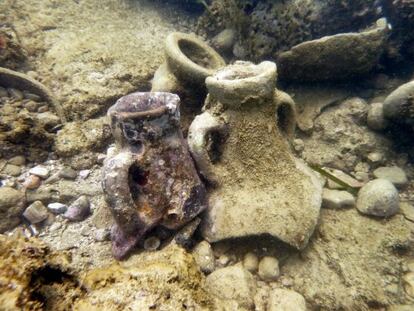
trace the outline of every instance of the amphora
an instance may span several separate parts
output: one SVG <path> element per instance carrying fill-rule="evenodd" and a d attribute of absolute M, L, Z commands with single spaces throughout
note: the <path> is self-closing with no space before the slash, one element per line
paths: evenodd
<path fill-rule="evenodd" d="M 321 205 L 322 185 L 315 173 L 303 162 L 295 157 L 291 151 L 290 142 L 295 132 L 295 104 L 291 97 L 275 88 L 277 74 L 276 65 L 271 62 L 263 62 L 258 65 L 239 61 L 220 70 L 206 80 L 208 94 L 203 113 L 195 118 L 190 127 L 188 139 L 190 150 L 200 172 L 210 184 L 209 205 L 202 223 L 202 234 L 208 241 L 213 242 L 225 239 L 256 235 L 269 234 L 299 249 L 305 247 L 317 223 Z"/>

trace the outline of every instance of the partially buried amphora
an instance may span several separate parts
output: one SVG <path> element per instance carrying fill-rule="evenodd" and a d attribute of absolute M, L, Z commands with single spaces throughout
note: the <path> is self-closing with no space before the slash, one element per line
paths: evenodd
<path fill-rule="evenodd" d="M 154 92 L 152 93 L 134 93 L 123 97 L 113 106 L 108 110 L 113 135 L 116 143 L 116 147 L 106 161 L 104 166 L 103 187 L 106 201 L 110 208 L 115 220 L 111 234 L 113 255 L 117 258 L 124 258 L 137 243 L 149 230 L 158 225 L 171 229 L 177 229 L 199 214 L 206 207 L 205 196 L 205 189 L 197 173 L 179 127 L 179 96 L 170 93 Z"/>
<path fill-rule="evenodd" d="M 306 245 L 314 229 L 318 219 L 321 203 L 322 186 L 314 172 L 292 154 L 289 142 L 295 132 L 295 103 L 287 94 L 276 89 L 276 65 L 271 62 L 263 62 L 257 65 L 240 61 L 219 70 L 206 80 L 208 94 L 203 113 L 195 118 L 189 129 L 189 146 L 200 172 L 211 185 L 209 193 L 209 205 L 202 222 L 202 234 L 209 242 L 254 235 L 269 234 L 299 249 Z"/>

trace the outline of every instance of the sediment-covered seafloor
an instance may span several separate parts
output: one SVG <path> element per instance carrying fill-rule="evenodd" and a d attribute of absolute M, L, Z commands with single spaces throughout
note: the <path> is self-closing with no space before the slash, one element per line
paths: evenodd
<path fill-rule="evenodd" d="M 0 310 L 380 310 L 405 311 L 414 309 L 414 140 L 414 78 L 413 1 L 226 0 L 198 1 L 90 0 L 68 1 L 4 0 L 0 2 Z"/>

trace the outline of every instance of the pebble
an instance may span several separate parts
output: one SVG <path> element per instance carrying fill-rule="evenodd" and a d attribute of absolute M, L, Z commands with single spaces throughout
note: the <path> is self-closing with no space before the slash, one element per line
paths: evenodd
<path fill-rule="evenodd" d="M 48 218 L 48 211 L 41 201 L 36 201 L 29 205 L 23 213 L 23 216 L 32 224 L 36 224 L 41 222 Z"/>
<path fill-rule="evenodd" d="M 336 190 L 327 189 L 323 189 L 322 198 L 322 207 L 326 208 L 335 209 L 341 209 L 351 207 L 355 205 L 355 200 L 354 196 L 350 193 L 346 191 Z"/>
<path fill-rule="evenodd" d="M 49 228 L 49 231 L 52 232 L 53 232 L 61 228 L 62 227 L 62 223 L 58 222 L 53 223 Z"/>
<path fill-rule="evenodd" d="M 258 268 L 258 274 L 261 279 L 265 281 L 272 281 L 277 280 L 280 274 L 279 265 L 279 263 L 277 259 L 273 257 L 269 256 L 265 256 L 260 260 Z"/>
<path fill-rule="evenodd" d="M 15 165 L 11 164 L 6 164 L 4 168 L 2 169 L 2 173 L 6 174 L 7 175 L 13 176 L 15 177 L 20 175 L 22 170 L 20 166 Z"/>
<path fill-rule="evenodd" d="M 43 105 L 42 107 L 41 105 L 38 109 L 38 113 L 44 113 L 48 111 L 49 109 L 47 105 Z"/>
<path fill-rule="evenodd" d="M 64 167 L 66 168 L 62 168 L 59 172 L 59 177 L 66 179 L 72 180 L 76 179 L 77 175 L 78 175 L 76 171 L 69 167 Z"/>
<path fill-rule="evenodd" d="M 81 170 L 79 173 L 80 178 L 85 179 L 90 175 L 90 170 Z"/>
<path fill-rule="evenodd" d="M 80 234 L 85 237 L 88 237 L 90 233 L 90 228 L 88 226 L 84 226 L 81 230 Z"/>
<path fill-rule="evenodd" d="M 30 112 L 36 112 L 38 109 L 39 104 L 37 102 L 33 101 L 27 101 L 29 102 L 25 103 L 24 107 Z"/>
<path fill-rule="evenodd" d="M 94 236 L 96 241 L 101 242 L 109 240 L 110 236 L 110 231 L 108 229 L 104 228 L 100 229 L 97 229 Z"/>
<path fill-rule="evenodd" d="M 373 152 L 368 154 L 367 159 L 368 159 L 370 163 L 375 164 L 382 163 L 384 160 L 384 155 L 382 153 L 378 152 Z"/>
<path fill-rule="evenodd" d="M 394 185 L 390 181 L 383 179 L 375 179 L 375 180 L 368 182 L 359 192 L 356 204 L 357 209 L 363 214 L 376 216 L 383 217 L 388 217 L 393 215 L 397 213 L 399 209 L 399 197 L 398 192 Z"/>
<path fill-rule="evenodd" d="M 148 251 L 154 251 L 158 249 L 160 247 L 161 243 L 161 242 L 159 238 L 155 236 L 151 236 L 151 237 L 146 238 L 144 242 L 144 249 Z"/>
<path fill-rule="evenodd" d="M 68 207 L 64 204 L 56 202 L 48 204 L 47 208 L 53 213 L 56 214 L 62 214 L 66 212 L 67 208 Z"/>
<path fill-rule="evenodd" d="M 236 300 L 241 308 L 244 308 L 249 310 L 254 307 L 254 297 L 256 290 L 256 286 L 255 281 L 251 273 L 249 272 L 241 266 L 237 265 L 219 269 L 210 274 L 206 278 L 206 287 L 211 294 L 223 300 Z"/>
<path fill-rule="evenodd" d="M 215 268 L 215 264 L 214 255 L 211 245 L 206 241 L 202 241 L 195 246 L 192 252 L 192 254 L 196 262 L 199 266 L 202 272 L 207 273 L 207 274 L 213 272 Z"/>
<path fill-rule="evenodd" d="M 23 93 L 19 90 L 14 88 L 8 88 L 7 90 L 10 97 L 11 97 L 18 100 L 22 100 L 24 97 Z"/>
<path fill-rule="evenodd" d="M 70 221 L 82 221 L 87 218 L 90 214 L 91 212 L 89 199 L 85 196 L 80 196 L 79 198 L 70 205 L 64 214 L 63 217 L 69 220 Z"/>
<path fill-rule="evenodd" d="M 46 179 L 49 175 L 49 171 L 46 167 L 42 166 L 38 165 L 40 166 L 32 167 L 34 168 L 30 169 L 29 173 L 37 176 L 43 179 Z"/>
<path fill-rule="evenodd" d="M 383 109 L 383 103 L 372 103 L 369 108 L 367 116 L 367 124 L 370 129 L 375 130 L 383 130 L 388 126 L 388 122 L 384 116 Z"/>
<path fill-rule="evenodd" d="M 22 166 L 26 164 L 26 160 L 24 156 L 17 156 L 10 158 L 7 162 L 10 164 L 20 166 Z"/>
<path fill-rule="evenodd" d="M 303 296 L 296 292 L 292 290 L 277 288 L 270 291 L 269 296 L 268 305 L 266 311 L 306 311 L 306 302 Z"/>
<path fill-rule="evenodd" d="M 252 273 L 257 271 L 259 263 L 259 260 L 256 254 L 251 252 L 247 252 L 249 253 L 246 253 L 243 259 L 243 264 L 244 268 L 248 270 L 249 272 L 253 272 Z"/>
<path fill-rule="evenodd" d="M 293 146 L 295 151 L 299 153 L 303 152 L 303 151 L 305 147 L 304 141 L 301 139 L 294 139 L 293 142 Z"/>
<path fill-rule="evenodd" d="M 40 177 L 39 177 L 35 175 L 29 175 L 25 180 L 23 183 L 23 185 L 26 189 L 30 189 L 31 190 L 36 189 L 41 185 L 41 181 Z"/>
<path fill-rule="evenodd" d="M 394 184 L 397 188 L 400 188 L 404 186 L 408 183 L 408 180 L 405 172 L 400 168 L 396 166 L 391 166 L 393 167 L 381 167 L 374 170 L 373 174 L 376 178 L 385 179 L 389 181 Z"/>
<path fill-rule="evenodd" d="M 62 178 L 59 176 L 59 172 L 53 174 L 44 181 L 44 184 L 52 184 L 60 180 Z"/>
<path fill-rule="evenodd" d="M 7 104 L 3 106 L 2 113 L 5 115 L 12 115 L 16 113 L 16 108 L 13 106 L 9 104 Z"/>
<path fill-rule="evenodd" d="M 228 255 L 224 254 L 222 254 L 222 256 L 221 254 L 217 260 L 217 264 L 218 263 L 220 267 L 224 267 L 228 265 L 230 261 L 230 257 Z"/>
<path fill-rule="evenodd" d="M 400 210 L 401 212 L 407 220 L 414 222 L 414 206 L 407 202 L 401 202 L 400 205 Z"/>

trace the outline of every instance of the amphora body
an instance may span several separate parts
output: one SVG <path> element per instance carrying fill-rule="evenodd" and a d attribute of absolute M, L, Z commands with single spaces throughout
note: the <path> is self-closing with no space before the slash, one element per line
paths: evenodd
<path fill-rule="evenodd" d="M 276 75 L 276 65 L 271 62 L 264 62 L 258 65 L 247 62 L 237 62 L 220 70 L 214 75 L 205 79 L 209 93 L 206 101 L 203 113 L 195 118 L 189 129 L 189 147 L 201 173 L 210 184 L 209 206 L 202 224 L 202 234 L 210 242 L 253 235 L 269 234 L 299 249 L 306 245 L 314 229 L 318 219 L 321 203 L 322 186 L 318 178 L 306 164 L 295 158 L 291 151 L 289 141 L 293 136 L 295 128 L 295 108 L 293 100 L 285 93 L 275 89 Z"/>

